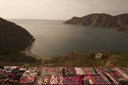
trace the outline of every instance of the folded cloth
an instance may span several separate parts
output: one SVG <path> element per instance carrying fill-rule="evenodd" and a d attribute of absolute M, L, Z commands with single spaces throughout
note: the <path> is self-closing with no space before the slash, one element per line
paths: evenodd
<path fill-rule="evenodd" d="M 17 85 L 19 82 L 19 80 L 15 80 L 11 79 L 9 80 L 13 85 L 15 83 Z"/>
<path fill-rule="evenodd" d="M 21 68 L 19 67 L 14 68 L 19 70 Z"/>
<path fill-rule="evenodd" d="M 19 75 L 18 77 L 14 77 L 13 80 L 20 80 L 21 77 Z"/>
<path fill-rule="evenodd" d="M 12 73 L 12 71 L 6 71 L 6 73 Z"/>
<path fill-rule="evenodd" d="M 30 71 L 25 71 L 25 73 L 30 73 Z"/>
<path fill-rule="evenodd" d="M 37 70 L 37 67 L 32 67 L 32 70 Z"/>
<path fill-rule="evenodd" d="M 19 73 L 24 73 L 26 71 L 24 70 L 19 70 Z"/>
<path fill-rule="evenodd" d="M 27 75 L 23 75 L 20 77 L 30 77 Z"/>
<path fill-rule="evenodd" d="M 6 74 L 1 74 L 0 77 L 0 79 L 5 79 L 9 76 Z"/>
<path fill-rule="evenodd" d="M 7 71 L 12 71 L 14 69 L 7 69 Z"/>
<path fill-rule="evenodd" d="M 36 73 L 30 73 L 30 76 L 34 76 L 34 77 L 38 74 Z"/>
<path fill-rule="evenodd" d="M 32 67 L 28 67 L 29 68 L 25 69 L 29 71 L 32 70 Z"/>
<path fill-rule="evenodd" d="M 11 66 L 4 66 L 5 69 L 11 68 Z"/>
<path fill-rule="evenodd" d="M 37 71 L 35 70 L 31 70 L 31 73 L 35 73 Z"/>
<path fill-rule="evenodd" d="M 18 72 L 15 76 L 20 75 L 22 76 L 23 73 L 22 72 Z"/>
<path fill-rule="evenodd" d="M 2 69 L 2 72 L 6 72 L 7 70 L 6 69 Z"/>
<path fill-rule="evenodd" d="M 27 81 L 21 81 L 18 83 L 23 84 L 27 84 Z"/>
<path fill-rule="evenodd" d="M 25 71 L 23 74 L 23 75 L 30 76 L 30 71 Z"/>
<path fill-rule="evenodd" d="M 18 73 L 14 76 L 22 76 L 22 73 Z"/>
<path fill-rule="evenodd" d="M 79 84 L 82 84 L 82 79 L 80 75 L 80 74 L 77 76 Z"/>
<path fill-rule="evenodd" d="M 30 83 L 34 83 L 34 78 L 28 78 L 28 81 L 26 82 Z"/>
<path fill-rule="evenodd" d="M 11 79 L 9 78 L 7 78 L 3 81 L 6 82 Z"/>
<path fill-rule="evenodd" d="M 3 83 L 4 81 L 4 79 L 0 79 L 0 83 Z"/>
<path fill-rule="evenodd" d="M 18 69 L 21 70 L 25 71 L 27 69 L 23 68 Z"/>
<path fill-rule="evenodd" d="M 12 69 L 12 73 L 18 73 L 20 71 L 18 69 L 14 69 L 13 71 Z"/>
<path fill-rule="evenodd" d="M 15 66 L 11 66 L 11 69 L 15 69 L 17 67 Z"/>
<path fill-rule="evenodd" d="M 29 76 L 28 79 L 35 79 L 35 77 L 33 76 Z"/>
<path fill-rule="evenodd" d="M 22 75 L 23 74 L 16 74 L 14 78 L 12 79 L 15 80 L 20 80 L 20 79 Z"/>
<path fill-rule="evenodd" d="M 27 82 L 28 80 L 28 78 L 22 78 L 21 77 L 20 82 Z"/>

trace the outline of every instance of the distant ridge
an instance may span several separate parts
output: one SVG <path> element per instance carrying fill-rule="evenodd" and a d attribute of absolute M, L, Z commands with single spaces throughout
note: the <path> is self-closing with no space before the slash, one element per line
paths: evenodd
<path fill-rule="evenodd" d="M 82 25 L 89 26 L 104 27 L 112 27 L 117 29 L 115 30 L 122 31 L 128 32 L 128 13 L 124 14 L 116 15 L 118 16 L 113 16 L 108 14 L 102 13 L 100 14 L 96 13 L 94 14 L 90 14 L 86 16 L 80 17 L 74 17 L 69 20 L 68 20 L 63 23 L 68 24 L 73 24 Z"/>

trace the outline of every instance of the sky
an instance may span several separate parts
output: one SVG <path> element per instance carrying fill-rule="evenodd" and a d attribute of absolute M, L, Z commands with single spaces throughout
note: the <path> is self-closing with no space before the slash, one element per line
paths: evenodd
<path fill-rule="evenodd" d="M 42 19 L 59 20 L 66 20 L 72 18 L 74 16 L 80 17 L 93 13 L 105 13 L 113 15 L 123 14 L 124 13 L 128 13 L 128 0 L 0 0 L 0 17 L 7 19 Z"/>

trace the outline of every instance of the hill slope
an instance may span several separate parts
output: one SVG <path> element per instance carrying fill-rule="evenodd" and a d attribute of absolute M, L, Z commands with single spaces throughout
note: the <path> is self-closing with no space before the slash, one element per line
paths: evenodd
<path fill-rule="evenodd" d="M 18 49 L 20 51 L 25 50 L 30 43 L 32 42 L 33 38 L 33 37 L 28 31 L 12 22 L 10 22 L 1 18 L 0 19 L 0 51 L 1 51 L 9 49 Z"/>
<path fill-rule="evenodd" d="M 86 16 L 80 17 L 74 17 L 69 20 L 68 20 L 63 23 L 68 24 L 72 24 L 83 25 L 90 26 L 105 27 L 109 27 L 118 28 L 116 29 L 120 31 L 124 31 L 128 32 L 128 26 L 127 28 L 128 24 L 128 14 L 123 14 L 115 16 L 110 16 L 112 15 L 101 13 L 103 14 L 91 14 Z"/>

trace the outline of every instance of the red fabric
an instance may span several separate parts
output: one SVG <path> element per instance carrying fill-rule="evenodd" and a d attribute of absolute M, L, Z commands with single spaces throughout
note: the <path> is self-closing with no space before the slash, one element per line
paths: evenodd
<path fill-rule="evenodd" d="M 24 70 L 20 70 L 19 72 L 24 72 Z"/>
<path fill-rule="evenodd" d="M 14 78 L 15 74 L 16 73 L 10 73 L 7 78 Z"/>
<path fill-rule="evenodd" d="M 82 84 L 82 79 L 80 75 L 80 74 L 77 76 L 79 84 Z"/>
<path fill-rule="evenodd" d="M 14 68 L 18 70 L 21 68 L 19 67 Z"/>

